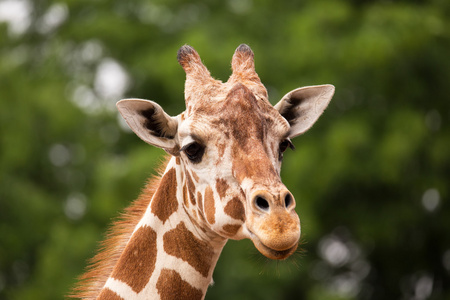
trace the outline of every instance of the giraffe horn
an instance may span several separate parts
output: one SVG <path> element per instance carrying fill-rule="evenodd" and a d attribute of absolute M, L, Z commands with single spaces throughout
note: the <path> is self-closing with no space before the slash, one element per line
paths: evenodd
<path fill-rule="evenodd" d="M 211 80 L 212 78 L 209 71 L 202 63 L 199 55 L 194 48 L 188 45 L 183 45 L 178 51 L 177 56 L 177 60 L 184 70 L 188 79 L 203 80 Z"/>
<path fill-rule="evenodd" d="M 199 55 L 194 48 L 188 45 L 183 45 L 178 51 L 177 56 L 177 60 L 184 70 L 186 74 L 185 91 L 185 100 L 187 105 L 192 99 L 191 95 L 194 91 L 199 90 L 199 87 L 203 87 L 210 83 L 215 82 L 207 68 L 203 64 Z"/>
<path fill-rule="evenodd" d="M 232 69 L 233 73 L 230 78 L 232 81 L 241 80 L 245 80 L 252 81 L 256 83 L 261 83 L 258 75 L 256 74 L 254 60 L 254 54 L 250 47 L 245 44 L 241 44 L 236 50 L 233 56 L 232 61 Z"/>

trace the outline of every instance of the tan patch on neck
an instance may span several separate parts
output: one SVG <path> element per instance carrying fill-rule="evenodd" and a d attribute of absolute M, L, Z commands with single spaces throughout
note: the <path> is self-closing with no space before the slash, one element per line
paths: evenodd
<path fill-rule="evenodd" d="M 156 215 L 163 223 L 178 209 L 178 204 L 176 196 L 176 189 L 177 185 L 176 178 L 176 173 L 175 169 L 171 169 L 164 175 L 156 192 L 152 201 L 151 205 L 151 209 L 152 213 Z"/>
<path fill-rule="evenodd" d="M 203 205 L 202 194 L 199 192 L 197 192 L 197 198 L 199 205 L 198 205 L 201 212 L 203 212 Z"/>
<path fill-rule="evenodd" d="M 183 222 L 180 222 L 177 227 L 167 232 L 163 237 L 164 245 L 164 250 L 170 255 L 180 258 L 188 263 L 205 277 L 207 277 L 210 269 L 214 252 L 212 246 L 205 242 L 197 238 L 188 230 Z"/>
<path fill-rule="evenodd" d="M 161 300 L 172 300 L 177 299 L 194 300 L 198 300 L 202 299 L 203 295 L 201 290 L 193 287 L 188 283 L 181 278 L 180 274 L 173 270 L 166 269 L 162 269 L 160 276 L 156 284 L 157 289 Z"/>
<path fill-rule="evenodd" d="M 136 231 L 131 238 L 121 257 L 113 271 L 111 277 L 126 283 L 138 294 L 146 285 L 150 278 L 155 266 L 157 249 L 156 244 L 156 232 L 151 228 L 147 226 L 143 226 Z"/>
<path fill-rule="evenodd" d="M 183 187 L 183 202 L 185 206 L 185 207 L 189 207 L 189 201 L 187 193 L 187 188 L 185 184 Z"/>
<path fill-rule="evenodd" d="M 192 175 L 194 179 L 197 183 L 199 182 L 199 178 L 197 174 L 194 172 L 192 172 Z"/>
<path fill-rule="evenodd" d="M 186 173 L 186 179 L 188 188 L 189 196 L 190 200 L 193 205 L 196 205 L 195 194 L 195 186 L 189 173 Z"/>
<path fill-rule="evenodd" d="M 213 192 L 211 188 L 209 186 L 205 189 L 204 206 L 206 217 L 207 219 L 210 224 L 214 224 L 215 222 L 215 206 Z"/>
<path fill-rule="evenodd" d="M 236 197 L 233 198 L 233 199 L 228 202 L 224 209 L 224 212 L 231 217 L 238 220 L 245 221 L 245 212 L 244 207 L 241 201 Z"/>
<path fill-rule="evenodd" d="M 198 214 L 202 220 L 206 222 L 203 209 L 203 201 L 202 194 L 199 192 L 197 192 L 198 208 Z"/>
<path fill-rule="evenodd" d="M 108 288 L 104 287 L 101 292 L 97 298 L 97 300 L 123 300 L 125 299 L 121 297 L 113 291 Z"/>
<path fill-rule="evenodd" d="M 229 186 L 225 179 L 217 179 L 216 182 L 216 189 L 220 197 L 223 198 L 226 196 L 226 192 L 229 187 Z"/>
<path fill-rule="evenodd" d="M 231 235 L 235 235 L 241 227 L 241 225 L 234 225 L 226 224 L 228 225 L 224 225 L 222 228 L 225 232 Z"/>

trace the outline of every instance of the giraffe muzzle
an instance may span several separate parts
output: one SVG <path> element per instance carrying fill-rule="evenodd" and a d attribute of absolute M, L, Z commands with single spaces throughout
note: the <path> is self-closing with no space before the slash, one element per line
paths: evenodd
<path fill-rule="evenodd" d="M 299 217 L 295 211 L 295 202 L 293 197 L 288 190 L 284 189 L 276 196 L 266 191 L 257 191 L 252 194 L 251 211 L 248 217 L 247 223 L 247 227 L 250 233 L 250 237 L 257 249 L 265 256 L 272 259 L 284 259 L 288 257 L 296 251 L 299 242 L 301 230 Z"/>
<path fill-rule="evenodd" d="M 276 260 L 280 260 L 288 258 L 291 255 L 295 252 L 298 246 L 298 241 L 291 247 L 285 250 L 276 250 L 269 247 L 263 244 L 257 236 L 253 234 L 252 241 L 259 252 L 268 258 Z"/>

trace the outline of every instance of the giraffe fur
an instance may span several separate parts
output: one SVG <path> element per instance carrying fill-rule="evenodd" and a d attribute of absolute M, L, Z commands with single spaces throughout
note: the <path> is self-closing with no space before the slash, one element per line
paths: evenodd
<path fill-rule="evenodd" d="M 334 93 L 333 85 L 310 86 L 291 91 L 273 107 L 268 100 L 268 93 L 255 70 L 254 53 L 247 45 L 241 45 L 236 49 L 231 62 L 233 72 L 226 83 L 212 78 L 195 49 L 186 45 L 179 50 L 177 57 L 186 74 L 185 89 L 186 110 L 175 117 L 169 116 L 156 102 L 139 99 L 127 99 L 117 102 L 118 109 L 131 129 L 144 141 L 151 145 L 164 149 L 169 155 L 157 177 L 150 180 L 139 197 L 113 226 L 87 271 L 81 278 L 71 297 L 86 299 L 121 299 L 125 300 L 154 299 L 204 299 L 220 254 L 228 239 L 251 239 L 256 248 L 265 256 L 272 259 L 285 259 L 297 250 L 300 237 L 300 220 L 295 210 L 295 199 L 281 181 L 280 174 L 283 152 L 293 145 L 290 139 L 301 134 L 310 128 L 326 108 Z"/>

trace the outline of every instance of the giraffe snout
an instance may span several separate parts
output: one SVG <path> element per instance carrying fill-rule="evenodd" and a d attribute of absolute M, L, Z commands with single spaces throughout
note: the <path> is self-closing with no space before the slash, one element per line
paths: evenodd
<path fill-rule="evenodd" d="M 299 218 L 295 210 L 295 202 L 291 193 L 287 189 L 283 189 L 278 193 L 271 193 L 267 191 L 258 190 L 252 194 L 251 201 L 252 212 L 247 221 L 247 226 L 251 234 L 251 239 L 258 250 L 267 257 L 273 259 L 284 259 L 291 255 L 297 248 L 300 237 L 300 223 Z"/>
<path fill-rule="evenodd" d="M 263 213 L 267 213 L 274 209 L 279 208 L 284 208 L 289 211 L 294 210 L 295 206 L 295 202 L 294 198 L 290 192 L 286 189 L 285 189 L 278 193 L 272 193 L 262 190 L 257 191 L 253 193 L 251 197 L 252 201 L 252 208 Z"/>

